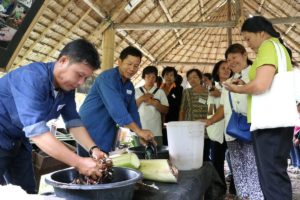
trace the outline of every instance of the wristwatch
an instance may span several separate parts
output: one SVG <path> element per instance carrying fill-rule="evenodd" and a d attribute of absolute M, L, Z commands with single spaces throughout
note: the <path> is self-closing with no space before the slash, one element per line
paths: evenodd
<path fill-rule="evenodd" d="M 94 149 L 97 148 L 100 150 L 100 148 L 96 145 L 92 146 L 89 150 L 89 155 L 92 156 L 93 152 Z"/>

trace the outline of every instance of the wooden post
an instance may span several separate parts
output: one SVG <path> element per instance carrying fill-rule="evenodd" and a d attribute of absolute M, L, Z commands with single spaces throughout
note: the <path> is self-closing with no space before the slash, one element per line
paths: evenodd
<path fill-rule="evenodd" d="M 115 30 L 111 28 L 109 28 L 103 33 L 102 48 L 102 59 L 101 57 L 102 62 L 101 66 L 101 70 L 106 70 L 112 68 L 114 64 L 114 57 L 115 39 Z"/>

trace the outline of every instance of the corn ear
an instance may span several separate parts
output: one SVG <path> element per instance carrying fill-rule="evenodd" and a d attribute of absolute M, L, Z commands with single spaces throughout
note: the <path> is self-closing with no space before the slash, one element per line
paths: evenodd
<path fill-rule="evenodd" d="M 143 174 L 144 179 L 145 179 L 162 182 L 167 182 L 176 183 L 177 181 L 178 171 L 175 167 L 171 165 L 167 159 L 153 159 L 149 160 L 140 160 L 140 164 L 141 164 L 139 169 Z"/>
<path fill-rule="evenodd" d="M 120 167 L 125 167 L 134 169 L 138 169 L 140 166 L 140 162 L 136 154 L 134 153 L 127 153 L 123 154 L 111 156 L 110 155 L 111 160 L 112 158 L 113 166 Z"/>

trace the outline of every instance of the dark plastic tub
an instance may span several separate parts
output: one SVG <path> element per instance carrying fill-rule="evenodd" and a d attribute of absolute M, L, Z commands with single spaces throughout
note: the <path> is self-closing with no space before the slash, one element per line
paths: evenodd
<path fill-rule="evenodd" d="M 156 159 L 168 159 L 169 157 L 169 155 L 168 146 L 157 146 L 157 155 Z M 132 147 L 128 148 L 128 152 L 130 152 L 135 153 L 138 157 L 140 159 L 145 159 L 145 147 L 143 146 L 139 146 L 137 147 Z"/>
<path fill-rule="evenodd" d="M 47 184 L 54 186 L 54 191 L 57 197 L 61 197 L 68 200 L 96 200 L 100 199 L 107 200 L 130 200 L 133 198 L 134 188 L 136 182 L 142 179 L 142 175 L 139 171 L 127 168 L 114 167 L 113 178 L 111 183 L 100 184 L 94 185 L 84 185 L 72 184 L 71 182 L 80 175 L 78 173 L 74 168 L 69 168 L 62 170 L 57 171 L 47 175 L 45 180 Z"/>

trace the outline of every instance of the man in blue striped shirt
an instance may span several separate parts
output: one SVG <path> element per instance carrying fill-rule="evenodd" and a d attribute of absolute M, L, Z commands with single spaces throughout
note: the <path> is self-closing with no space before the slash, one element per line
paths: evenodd
<path fill-rule="evenodd" d="M 117 67 L 108 70 L 101 73 L 96 79 L 79 111 L 82 120 L 92 138 L 103 152 L 109 152 L 112 150 L 117 133 L 117 126 L 123 127 L 124 126 L 130 129 L 138 135 L 142 139 L 146 141 L 153 140 L 153 133 L 148 130 L 142 130 L 135 98 L 135 90 L 130 78 L 138 71 L 142 57 L 142 53 L 137 49 L 131 46 L 130 46 L 121 51 Z M 87 156 L 87 152 L 78 145 L 78 151 L 80 155 Z"/>

